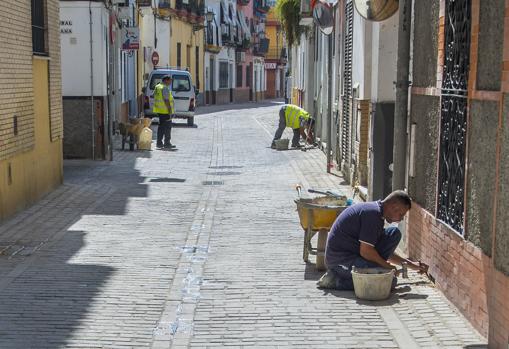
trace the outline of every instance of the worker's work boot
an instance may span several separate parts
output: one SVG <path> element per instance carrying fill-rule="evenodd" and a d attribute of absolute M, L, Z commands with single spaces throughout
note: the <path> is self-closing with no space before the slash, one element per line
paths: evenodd
<path fill-rule="evenodd" d="M 317 282 L 317 286 L 320 288 L 330 289 L 334 289 L 336 286 L 336 279 L 333 273 L 329 271 L 327 271 Z"/>
<path fill-rule="evenodd" d="M 276 149 L 276 145 L 274 141 L 273 141 L 271 145 L 271 149 Z"/>

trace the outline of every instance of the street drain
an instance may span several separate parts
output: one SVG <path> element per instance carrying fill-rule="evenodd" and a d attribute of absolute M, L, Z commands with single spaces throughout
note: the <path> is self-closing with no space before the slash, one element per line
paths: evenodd
<path fill-rule="evenodd" d="M 182 183 L 186 181 L 186 179 L 176 178 L 167 178 L 161 177 L 163 178 L 152 178 L 148 181 L 153 182 L 159 182 L 176 183 Z"/>
<path fill-rule="evenodd" d="M 223 185 L 224 183 L 224 181 L 203 181 L 202 184 L 208 186 Z"/>
<path fill-rule="evenodd" d="M 219 172 L 209 172 L 206 174 L 212 175 L 216 175 L 221 176 L 221 175 L 225 176 L 230 175 L 240 175 L 241 173 L 242 172 L 228 171 L 221 171 Z"/>
<path fill-rule="evenodd" d="M 209 166 L 210 169 L 238 169 L 243 168 L 243 166 Z"/>

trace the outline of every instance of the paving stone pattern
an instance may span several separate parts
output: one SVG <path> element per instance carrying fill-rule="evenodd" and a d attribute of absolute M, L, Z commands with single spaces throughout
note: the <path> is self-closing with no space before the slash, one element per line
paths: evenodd
<path fill-rule="evenodd" d="M 196 119 L 197 127 L 178 126 L 173 129 L 173 140 L 179 150 L 142 152 L 114 151 L 114 162 L 65 161 L 65 184 L 32 207 L 0 225 L 0 348 L 201 348 L 212 347 L 243 348 L 465 348 L 468 344 L 484 348 L 485 341 L 430 284 L 414 275 L 386 302 L 357 301 L 352 292 L 324 291 L 316 288 L 315 283 L 321 274 L 301 260 L 303 235 L 293 201 L 296 197 L 295 185 L 300 182 L 304 188 L 332 189 L 350 196 L 351 191 L 338 176 L 326 174 L 326 156 L 319 150 L 276 151 L 269 148 L 278 117 L 279 102 L 202 108 Z"/>

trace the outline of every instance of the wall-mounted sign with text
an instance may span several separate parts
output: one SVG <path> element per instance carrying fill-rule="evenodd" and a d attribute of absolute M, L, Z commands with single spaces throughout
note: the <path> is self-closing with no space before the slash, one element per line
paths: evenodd
<path fill-rule="evenodd" d="M 273 63 L 272 62 L 268 63 L 265 63 L 265 69 L 270 70 L 276 69 L 277 67 L 277 63 Z"/>
<path fill-rule="evenodd" d="M 61 34 L 72 34 L 73 32 L 73 25 L 71 20 L 61 20 L 60 23 L 60 30 Z"/>
<path fill-rule="evenodd" d="M 121 33 L 122 37 L 121 35 L 122 50 L 138 50 L 139 48 L 139 28 L 137 27 L 123 27 Z"/>

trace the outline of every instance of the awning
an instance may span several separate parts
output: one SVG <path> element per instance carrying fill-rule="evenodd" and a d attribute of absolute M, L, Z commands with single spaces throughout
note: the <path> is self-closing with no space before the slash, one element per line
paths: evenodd
<path fill-rule="evenodd" d="M 221 3 L 221 8 L 223 13 L 224 23 L 228 24 L 232 24 L 229 15 L 228 6 L 227 8 L 226 4 L 224 0 L 221 0 L 220 5 Z"/>
<path fill-rule="evenodd" d="M 239 18 L 239 22 L 241 23 L 243 31 L 244 31 L 246 39 L 249 40 L 251 39 L 251 33 L 248 26 L 244 13 L 241 11 L 238 12 Z"/>
<path fill-rule="evenodd" d="M 241 15 L 241 11 L 238 11 L 237 9 L 236 13 L 237 13 L 236 17 L 237 25 L 239 29 L 239 33 L 241 37 L 246 35 L 245 34 L 244 27 L 242 26 Z"/>

